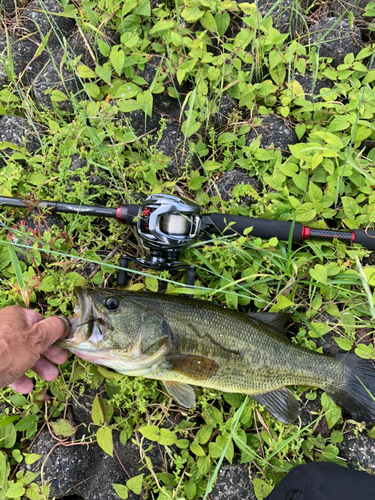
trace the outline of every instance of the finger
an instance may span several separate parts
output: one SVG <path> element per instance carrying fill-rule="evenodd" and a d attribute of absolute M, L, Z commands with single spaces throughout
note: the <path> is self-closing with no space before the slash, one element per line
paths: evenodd
<path fill-rule="evenodd" d="M 32 368 L 32 370 L 44 380 L 49 382 L 54 380 L 58 377 L 59 373 L 57 367 L 49 362 L 48 360 L 42 357 L 35 363 L 35 364 Z"/>
<path fill-rule="evenodd" d="M 63 320 L 57 317 L 49 317 L 34 324 L 29 330 L 28 334 L 32 349 L 41 354 L 45 352 L 54 342 L 61 338 L 63 338 L 69 333 Z"/>
<path fill-rule="evenodd" d="M 50 361 L 57 364 L 62 364 L 68 359 L 68 355 L 69 355 L 68 351 L 59 347 L 53 345 L 48 348 L 44 354 L 44 357 L 48 359 Z"/>
<path fill-rule="evenodd" d="M 38 312 L 32 309 L 24 309 L 25 318 L 28 326 L 32 326 L 34 324 L 43 320 L 44 318 L 44 316 Z"/>
<path fill-rule="evenodd" d="M 8 385 L 15 391 L 24 394 L 30 393 L 33 389 L 33 383 L 26 375 L 22 375 L 18 380 Z"/>

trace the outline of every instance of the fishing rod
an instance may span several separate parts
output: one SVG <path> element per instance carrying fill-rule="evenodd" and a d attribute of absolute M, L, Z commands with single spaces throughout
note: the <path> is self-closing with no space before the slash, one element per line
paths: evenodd
<path fill-rule="evenodd" d="M 143 245 L 149 252 L 145 259 L 124 255 L 120 261 L 120 267 L 126 267 L 129 259 L 144 267 L 161 270 L 176 269 L 188 269 L 188 282 L 194 281 L 194 273 L 189 271 L 192 267 L 181 265 L 179 258 L 180 254 L 186 247 L 195 242 L 200 230 L 210 234 L 220 234 L 229 235 L 238 234 L 243 235 L 248 228 L 252 227 L 251 236 L 259 237 L 266 240 L 276 236 L 279 240 L 288 240 L 291 232 L 293 242 L 301 242 L 308 239 L 331 240 L 335 238 L 350 244 L 357 243 L 370 250 L 375 250 L 375 231 L 357 229 L 350 231 L 345 231 L 314 229 L 289 221 L 272 220 L 218 213 L 201 215 L 199 205 L 183 198 L 162 194 L 150 195 L 143 203 L 125 205 L 112 208 L 74 204 L 63 202 L 42 201 L 32 204 L 21 199 L 0 196 L 0 206 L 19 208 L 39 208 L 53 212 L 68 213 L 91 216 L 112 218 L 123 224 L 136 227 L 137 233 Z M 123 286 L 126 275 L 120 273 L 118 282 L 119 286 Z"/>

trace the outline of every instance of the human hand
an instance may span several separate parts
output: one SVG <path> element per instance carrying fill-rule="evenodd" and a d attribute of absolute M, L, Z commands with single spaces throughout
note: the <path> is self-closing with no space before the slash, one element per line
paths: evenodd
<path fill-rule="evenodd" d="M 46 319 L 40 313 L 17 306 L 8 306 L 0 310 L 0 388 L 8 385 L 17 392 L 28 393 L 33 390 L 33 383 L 24 373 L 30 369 L 46 381 L 51 381 L 57 378 L 59 369 L 52 363 L 61 364 L 68 359 L 68 351 L 52 345 L 58 339 L 66 337 L 68 329 L 63 319 L 56 317 L 50 317 Z"/>

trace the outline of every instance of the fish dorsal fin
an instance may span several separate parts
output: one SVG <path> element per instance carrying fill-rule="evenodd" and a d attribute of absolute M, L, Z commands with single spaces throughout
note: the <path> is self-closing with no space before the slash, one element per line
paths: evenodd
<path fill-rule="evenodd" d="M 251 318 L 261 322 L 271 327 L 284 335 L 285 326 L 288 320 L 290 319 L 291 315 L 290 313 L 246 313 Z"/>
<path fill-rule="evenodd" d="M 295 421 L 299 415 L 300 407 L 298 400 L 296 399 L 291 391 L 285 387 L 266 393 L 254 395 L 250 396 L 260 404 L 273 416 L 284 424 L 289 424 Z"/>
<path fill-rule="evenodd" d="M 162 381 L 168 394 L 174 399 L 175 399 L 178 404 L 187 408 L 194 408 L 196 405 L 196 400 L 194 391 L 190 385 L 178 382 L 170 381 Z"/>
<path fill-rule="evenodd" d="M 211 378 L 217 371 L 219 367 L 216 361 L 202 356 L 186 354 L 180 355 L 170 355 L 167 359 L 170 364 L 170 367 L 173 371 L 195 380 L 205 380 Z"/>

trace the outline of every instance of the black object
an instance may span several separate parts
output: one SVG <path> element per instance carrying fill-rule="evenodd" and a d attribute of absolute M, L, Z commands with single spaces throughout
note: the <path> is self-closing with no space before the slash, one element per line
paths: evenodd
<path fill-rule="evenodd" d="M 245 230 L 252 226 L 251 235 L 265 239 L 276 237 L 280 240 L 288 240 L 291 232 L 293 242 L 300 242 L 311 238 L 320 239 L 331 239 L 335 238 L 350 243 L 358 243 L 369 250 L 375 250 L 375 231 L 355 230 L 348 232 L 343 231 L 311 229 L 300 224 L 287 221 L 271 220 L 217 213 L 200 216 L 200 206 L 188 200 L 168 195 L 159 194 L 149 196 L 144 202 L 139 205 L 134 204 L 112 208 L 71 204 L 58 202 L 42 201 L 36 205 L 54 212 L 74 213 L 91 216 L 101 216 L 115 218 L 120 222 L 131 226 L 135 226 L 142 243 L 149 252 L 145 259 L 124 256 L 123 259 L 133 260 L 141 266 L 159 270 L 171 270 L 185 268 L 179 260 L 180 253 L 188 246 L 195 241 L 200 230 L 204 230 L 210 234 L 244 234 Z M 4 197 L 0 197 L 0 205 L 21 208 L 34 208 L 32 204 L 19 199 Z M 121 275 L 119 279 L 121 283 L 126 281 L 126 275 Z"/>
<path fill-rule="evenodd" d="M 365 500 L 375 499 L 375 477 L 365 472 L 347 468 L 333 463 L 325 462 L 315 462 L 295 467 L 276 487 L 265 500 Z"/>

